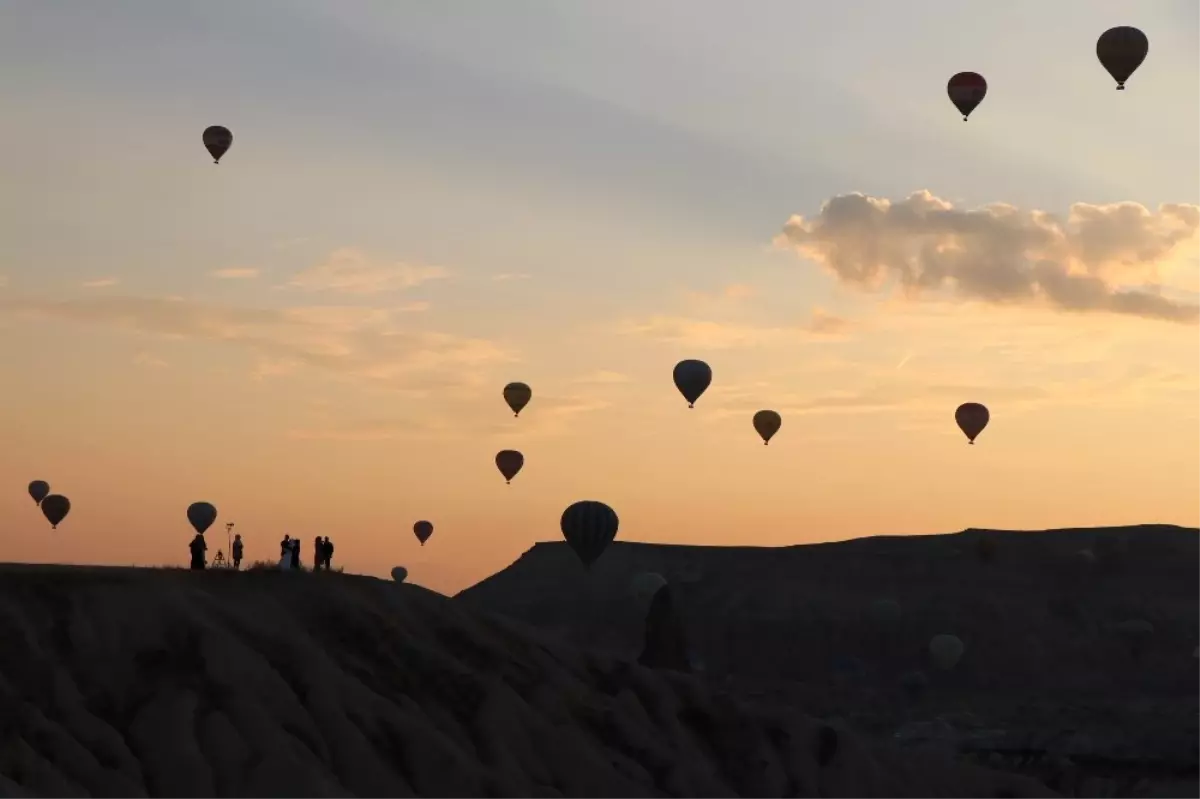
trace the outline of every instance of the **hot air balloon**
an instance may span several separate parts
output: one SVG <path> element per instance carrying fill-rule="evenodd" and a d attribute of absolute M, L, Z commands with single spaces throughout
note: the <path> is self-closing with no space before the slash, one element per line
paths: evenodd
<path fill-rule="evenodd" d="M 193 527 L 197 533 L 202 535 L 215 521 L 217 517 L 217 510 L 211 503 L 205 502 L 195 502 L 188 506 L 186 513 L 188 521 Z"/>
<path fill-rule="evenodd" d="M 52 529 L 56 529 L 57 525 L 63 521 L 68 514 L 71 506 L 68 498 L 62 495 L 53 494 L 44 497 L 40 504 L 41 509 L 46 519 L 51 523 Z"/>
<path fill-rule="evenodd" d="M 618 529 L 619 520 L 612 508 L 602 502 L 586 500 L 571 504 L 563 513 L 560 522 L 562 532 L 567 542 L 576 553 L 587 569 L 600 556 L 615 537 Z"/>
<path fill-rule="evenodd" d="M 688 407 L 693 408 L 694 404 L 710 385 L 712 378 L 712 371 L 708 364 L 699 360 L 688 359 L 681 361 L 674 367 L 673 374 L 674 384 L 688 402 Z"/>
<path fill-rule="evenodd" d="M 985 97 L 987 92 L 987 82 L 982 76 L 974 72 L 960 72 L 951 77 L 947 85 L 947 92 L 952 102 L 962 115 L 966 122 L 969 116 Z"/>
<path fill-rule="evenodd" d="M 422 520 L 415 523 L 412 530 L 422 546 L 423 546 L 433 533 L 433 526 L 430 521 Z"/>
<path fill-rule="evenodd" d="M 898 602 L 889 598 L 875 600 L 871 605 L 870 610 L 871 617 L 878 622 L 885 624 L 895 623 L 902 617 L 902 609 Z"/>
<path fill-rule="evenodd" d="M 391 578 L 397 583 L 403 583 L 406 579 L 408 575 L 408 572 L 406 568 L 398 565 L 391 570 Z"/>
<path fill-rule="evenodd" d="M 50 487 L 48 483 L 42 480 L 34 480 L 28 484 L 28 492 L 36 504 L 40 504 L 49 493 Z"/>
<path fill-rule="evenodd" d="M 939 634 L 932 637 L 929 646 L 929 650 L 932 662 L 940 669 L 949 670 L 955 666 L 965 651 L 964 643 L 956 636 L 948 634 Z"/>
<path fill-rule="evenodd" d="M 1148 39 L 1142 31 L 1134 27 L 1126 26 L 1118 26 L 1105 31 L 1097 40 L 1096 53 L 1100 62 L 1117 83 L 1117 90 L 1124 90 L 1126 82 L 1137 68 L 1142 64 L 1148 53 Z"/>
<path fill-rule="evenodd" d="M 519 416 L 520 411 L 528 404 L 531 399 L 532 394 L 531 389 L 527 384 L 520 382 L 511 382 L 504 387 L 503 392 L 503 397 L 510 408 L 514 413 L 514 417 Z"/>
<path fill-rule="evenodd" d="M 522 468 L 524 461 L 524 457 L 521 452 L 513 450 L 501 450 L 495 457 L 495 462 L 497 467 L 506 480 L 506 484 L 510 482 Z"/>
<path fill-rule="evenodd" d="M 631 592 L 634 598 L 643 609 L 647 608 L 654 596 L 663 586 L 667 585 L 667 580 L 660 574 L 652 572 L 637 574 L 633 580 L 631 586 Z"/>
<path fill-rule="evenodd" d="M 777 433 L 781 426 L 781 417 L 777 412 L 770 410 L 760 410 L 753 415 L 753 424 L 754 428 L 763 439 L 765 445 L 769 444 L 769 440 Z"/>
<path fill-rule="evenodd" d="M 220 158 L 227 152 L 232 143 L 232 133 L 226 128 L 222 126 L 210 126 L 204 130 L 202 137 L 204 146 L 214 159 L 214 164 L 219 163 Z"/>
<path fill-rule="evenodd" d="M 961 431 L 968 437 L 969 443 L 974 444 L 975 438 L 983 431 L 990 421 L 990 413 L 984 405 L 972 402 L 961 404 L 955 411 L 955 420 Z"/>

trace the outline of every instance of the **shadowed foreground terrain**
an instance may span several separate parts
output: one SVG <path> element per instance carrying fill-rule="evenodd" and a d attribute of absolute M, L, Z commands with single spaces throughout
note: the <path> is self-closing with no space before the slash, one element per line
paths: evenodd
<path fill-rule="evenodd" d="M 455 603 L 533 624 L 571 643 L 634 658 L 643 646 L 643 610 L 632 595 L 630 584 L 639 573 L 656 572 L 667 578 L 685 630 L 693 665 L 711 684 L 724 685 L 746 702 L 802 709 L 806 714 L 840 720 L 864 735 L 1032 774 L 1063 793 L 1081 795 L 1197 795 L 1198 662 L 1193 655 L 1200 630 L 1199 534 L 1195 528 L 1148 526 L 1022 532 L 970 530 L 950 535 L 886 537 L 780 548 L 680 546 L 614 542 L 588 574 L 565 543 L 537 544 L 510 567 L 457 595 Z M 932 668 L 926 646 L 940 632 L 961 637 L 967 650 L 952 672 Z M 872 611 L 882 599 L 900 606 L 896 618 L 880 619 Z"/>
<path fill-rule="evenodd" d="M 583 653 L 519 623 L 486 616 L 420 587 L 334 574 L 161 570 L 0 565 L 0 796 L 651 796 L 1025 796 L 1054 795 L 1036 780 L 949 761 L 937 753 L 906 753 L 786 710 L 748 707 L 701 677 L 651 670 L 603 655 Z"/>

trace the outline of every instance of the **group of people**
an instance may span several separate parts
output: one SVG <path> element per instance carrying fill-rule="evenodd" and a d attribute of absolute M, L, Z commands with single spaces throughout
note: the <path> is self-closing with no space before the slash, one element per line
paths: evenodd
<path fill-rule="evenodd" d="M 301 569 L 301 540 L 286 535 L 280 543 L 281 549 L 280 569 Z M 331 570 L 331 562 L 334 551 L 334 546 L 329 537 L 316 536 L 314 540 L 313 561 L 313 570 L 318 572 L 322 567 L 327 571 Z"/>
<path fill-rule="evenodd" d="M 286 534 L 281 543 L 280 569 L 301 569 L 301 540 Z M 327 571 L 331 570 L 331 563 L 335 547 L 328 536 L 317 536 L 314 541 L 313 571 L 323 568 Z M 203 534 L 197 534 L 189 544 L 190 554 L 190 569 L 195 570 L 204 570 L 207 566 L 207 543 Z M 241 535 L 237 534 L 232 542 L 230 563 L 235 570 L 239 570 L 244 554 L 244 546 Z M 225 564 L 224 554 L 219 550 L 213 564 Z"/>

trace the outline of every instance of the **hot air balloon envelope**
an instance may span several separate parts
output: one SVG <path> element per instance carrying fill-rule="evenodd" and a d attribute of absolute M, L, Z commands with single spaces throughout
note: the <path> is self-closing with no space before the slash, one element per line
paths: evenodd
<path fill-rule="evenodd" d="M 40 504 L 49 493 L 50 487 L 46 481 L 40 480 L 34 480 L 28 484 L 28 494 L 32 497 L 36 504 Z"/>
<path fill-rule="evenodd" d="M 940 669 L 947 670 L 952 669 L 962 656 L 965 650 L 964 644 L 957 636 L 946 634 L 939 634 L 932 638 L 929 645 L 929 650 L 932 662 Z"/>
<path fill-rule="evenodd" d="M 391 576 L 394 581 L 398 583 L 403 583 L 406 579 L 408 575 L 408 572 L 406 568 L 398 565 L 391 570 Z"/>
<path fill-rule="evenodd" d="M 975 438 L 983 431 L 990 421 L 990 413 L 984 405 L 974 402 L 961 404 L 955 411 L 955 420 L 960 429 L 967 437 L 970 443 L 974 443 Z"/>
<path fill-rule="evenodd" d="M 1126 26 L 1118 26 L 1105 31 L 1097 40 L 1096 53 L 1100 62 L 1117 83 L 1117 90 L 1124 90 L 1125 83 L 1143 62 L 1148 53 L 1148 39 L 1142 31 L 1134 27 Z"/>
<path fill-rule="evenodd" d="M 753 421 L 754 428 L 763 439 L 764 445 L 769 444 L 769 440 L 777 433 L 781 426 L 781 417 L 777 412 L 770 410 L 761 410 L 754 414 Z"/>
<path fill-rule="evenodd" d="M 960 72 L 950 78 L 947 85 L 947 93 L 952 102 L 962 115 L 965 121 L 986 96 L 987 90 L 987 82 L 982 76 L 974 72 Z"/>
<path fill-rule="evenodd" d="M 218 163 L 220 159 L 228 150 L 232 143 L 232 133 L 226 128 L 222 126 L 210 126 L 204 130 L 202 137 L 204 146 L 214 159 L 214 163 Z"/>
<path fill-rule="evenodd" d="M 712 378 L 712 371 L 708 364 L 699 360 L 689 359 L 681 361 L 674 367 L 673 374 L 674 384 L 687 401 L 690 407 L 694 407 L 694 404 L 710 385 Z"/>
<path fill-rule="evenodd" d="M 656 593 L 667 584 L 667 580 L 660 574 L 652 572 L 638 574 L 632 581 L 631 592 L 635 600 L 643 609 L 648 608 L 651 601 Z"/>
<path fill-rule="evenodd" d="M 519 416 L 520 411 L 528 404 L 531 399 L 532 394 L 530 386 L 521 382 L 513 382 L 506 385 L 503 390 L 503 396 L 510 409 L 514 411 L 514 416 Z"/>
<path fill-rule="evenodd" d="M 497 467 L 507 482 L 511 481 L 521 469 L 524 462 L 524 455 L 518 451 L 512 450 L 501 450 L 495 457 L 495 462 Z"/>
<path fill-rule="evenodd" d="M 615 537 L 619 523 L 617 515 L 613 509 L 602 502 L 587 500 L 571 504 L 564 512 L 560 521 L 560 527 L 565 538 L 587 569 L 600 556 Z"/>
<path fill-rule="evenodd" d="M 196 502 L 188 506 L 186 513 L 189 522 L 197 533 L 202 535 L 215 521 L 217 517 L 217 509 L 211 503 L 205 502 Z"/>
<path fill-rule="evenodd" d="M 69 499 L 64 496 L 56 494 L 51 494 L 43 498 L 40 504 L 41 509 L 45 517 L 50 523 L 53 529 L 67 517 L 71 507 Z"/>
<path fill-rule="evenodd" d="M 433 533 L 433 526 L 431 522 L 422 520 L 415 523 L 413 527 L 414 534 L 423 546 Z"/>

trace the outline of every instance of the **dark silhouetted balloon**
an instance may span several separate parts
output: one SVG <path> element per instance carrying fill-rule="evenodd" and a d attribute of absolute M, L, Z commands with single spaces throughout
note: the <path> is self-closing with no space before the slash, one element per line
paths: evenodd
<path fill-rule="evenodd" d="M 204 146 L 214 159 L 214 163 L 219 163 L 220 158 L 227 152 L 232 143 L 232 133 L 226 128 L 222 126 L 210 126 L 204 130 L 202 137 Z"/>
<path fill-rule="evenodd" d="M 973 444 L 976 438 L 988 424 L 990 419 L 990 413 L 984 405 L 977 403 L 970 402 L 960 405 L 955 412 L 955 421 L 962 432 L 968 437 L 969 443 Z"/>
<path fill-rule="evenodd" d="M 781 426 L 781 417 L 777 412 L 769 410 L 760 410 L 753 416 L 753 424 L 754 428 L 763 439 L 765 445 L 769 444 L 769 440 L 777 433 Z"/>
<path fill-rule="evenodd" d="M 433 533 L 433 526 L 431 522 L 424 520 L 414 523 L 413 530 L 415 535 L 423 547 Z"/>
<path fill-rule="evenodd" d="M 586 568 L 590 569 L 591 565 L 614 539 L 618 530 L 619 520 L 614 510 L 602 502 L 587 500 L 571 504 L 563 513 L 560 523 L 562 532 L 567 542 L 576 553 Z"/>
<path fill-rule="evenodd" d="M 965 122 L 975 108 L 983 101 L 987 92 L 987 82 L 982 76 L 974 72 L 960 72 L 951 77 L 947 85 L 947 92 L 952 102 L 962 115 Z"/>
<path fill-rule="evenodd" d="M 36 504 L 40 504 L 49 493 L 50 487 L 46 481 L 36 480 L 29 483 L 28 488 L 28 494 L 32 497 Z"/>
<path fill-rule="evenodd" d="M 1097 40 L 1096 53 L 1100 62 L 1117 83 L 1117 90 L 1125 90 L 1125 83 L 1143 62 L 1148 53 L 1148 39 L 1142 31 L 1134 27 L 1120 26 L 1105 31 Z"/>
<path fill-rule="evenodd" d="M 513 450 L 501 450 L 495 457 L 496 465 L 508 484 L 522 468 L 524 461 L 524 457 L 521 452 Z"/>
<path fill-rule="evenodd" d="M 408 573 L 407 568 L 398 565 L 391 570 L 391 578 L 397 583 L 402 583 L 407 579 Z"/>
<path fill-rule="evenodd" d="M 189 522 L 198 534 L 204 534 L 215 521 L 217 517 L 217 509 L 211 504 L 207 502 L 195 502 L 188 506 L 186 513 Z"/>
<path fill-rule="evenodd" d="M 56 529 L 57 525 L 65 519 L 69 512 L 71 507 L 69 499 L 64 496 L 56 494 L 51 494 L 44 497 L 40 504 L 41 509 L 45 518 L 52 524 L 52 529 Z"/>
<path fill-rule="evenodd" d="M 965 647 L 961 639 L 954 635 L 946 634 L 940 634 L 932 637 L 929 646 L 929 652 L 933 663 L 939 668 L 945 670 L 950 670 L 957 664 L 965 651 Z"/>
<path fill-rule="evenodd" d="M 710 385 L 712 378 L 712 371 L 708 364 L 702 361 L 689 359 L 681 361 L 674 367 L 673 374 L 674 384 L 688 402 L 690 408 L 694 407 L 694 404 Z"/>
<path fill-rule="evenodd" d="M 506 402 L 517 417 L 531 399 L 532 393 L 531 389 L 527 384 L 520 382 L 513 382 L 506 385 L 503 390 L 503 395 Z"/>

